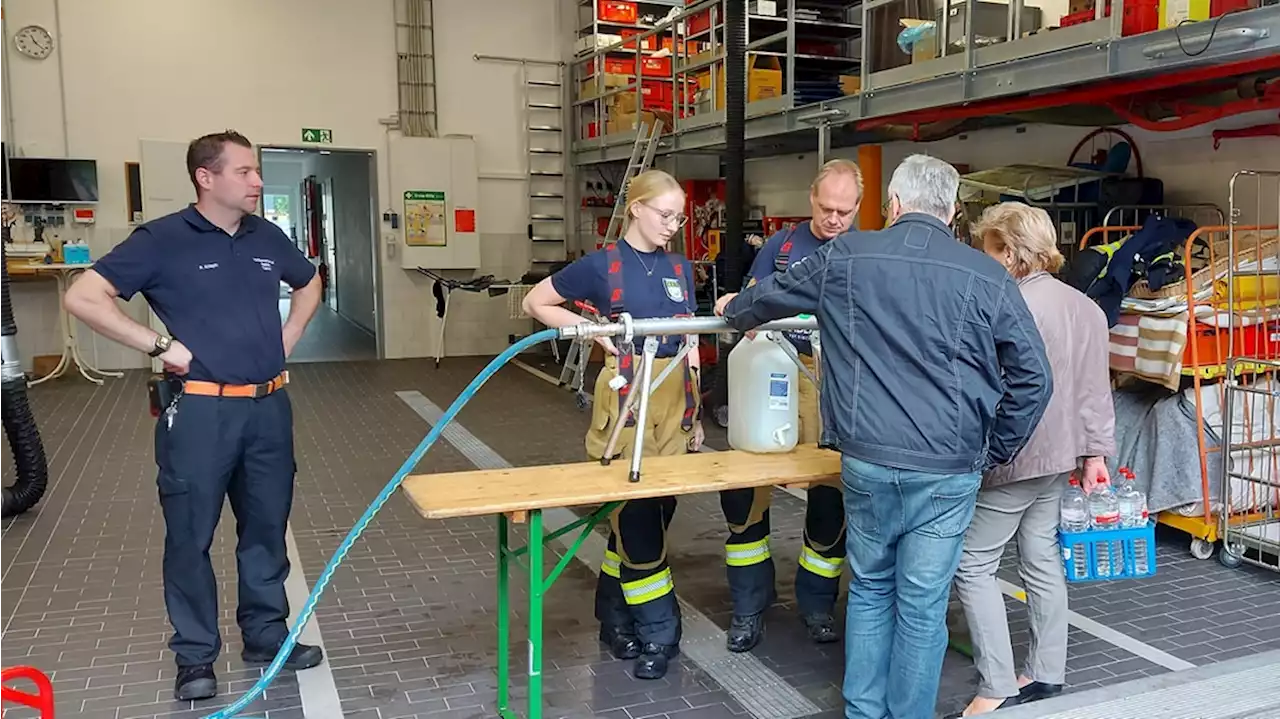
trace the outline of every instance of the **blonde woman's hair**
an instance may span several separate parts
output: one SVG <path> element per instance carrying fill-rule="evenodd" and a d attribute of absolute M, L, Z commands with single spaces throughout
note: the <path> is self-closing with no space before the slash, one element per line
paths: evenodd
<path fill-rule="evenodd" d="M 1064 257 L 1057 248 L 1057 232 L 1049 216 L 1045 210 L 1017 202 L 1004 202 L 987 208 L 971 230 L 972 236 L 979 240 L 983 248 L 998 252 L 1007 249 L 1010 257 L 1010 273 L 1016 277 L 1022 277 L 1037 271 L 1057 272 L 1064 264 Z"/>
<path fill-rule="evenodd" d="M 652 169 L 637 174 L 625 187 L 625 199 L 628 218 L 632 215 L 632 209 L 636 204 L 645 202 L 672 191 L 684 193 L 683 189 L 676 179 L 664 171 Z"/>
<path fill-rule="evenodd" d="M 854 161 L 846 159 L 834 159 L 824 163 L 811 184 L 810 191 L 812 196 L 816 194 L 821 183 L 830 176 L 842 174 L 853 176 L 859 199 L 864 195 L 864 181 L 860 168 Z"/>

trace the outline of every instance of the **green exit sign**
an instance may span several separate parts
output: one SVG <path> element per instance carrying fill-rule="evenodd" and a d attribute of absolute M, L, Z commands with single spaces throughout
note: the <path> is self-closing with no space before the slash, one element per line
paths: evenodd
<path fill-rule="evenodd" d="M 302 141 L 309 143 L 332 144 L 333 140 L 333 135 L 332 130 L 328 129 L 308 128 L 303 128 L 301 132 Z"/>

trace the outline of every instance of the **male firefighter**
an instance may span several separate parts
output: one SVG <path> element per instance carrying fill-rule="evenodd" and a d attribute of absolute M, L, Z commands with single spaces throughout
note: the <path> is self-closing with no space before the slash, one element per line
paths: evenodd
<path fill-rule="evenodd" d="M 720 500 L 730 533 L 725 546 L 726 570 L 735 612 L 727 636 L 727 648 L 733 652 L 746 652 L 758 645 L 763 633 L 763 614 L 776 598 L 775 571 L 769 548 L 771 487 L 723 491 Z M 808 489 L 803 547 L 799 559 L 795 583 L 797 609 L 811 639 L 819 644 L 839 641 L 833 614 L 845 553 L 845 516 L 839 481 L 814 485 Z M 859 167 L 851 160 L 837 159 L 825 163 L 810 186 L 811 221 L 774 233 L 757 255 L 750 270 L 750 284 L 760 281 L 813 253 L 826 242 L 849 230 L 857 213 L 863 192 L 863 179 Z M 799 388 L 800 443 L 817 443 L 819 434 L 818 388 L 802 377 Z M 817 369 L 809 336 L 801 331 L 785 335 L 795 347 L 806 367 L 816 375 Z"/>

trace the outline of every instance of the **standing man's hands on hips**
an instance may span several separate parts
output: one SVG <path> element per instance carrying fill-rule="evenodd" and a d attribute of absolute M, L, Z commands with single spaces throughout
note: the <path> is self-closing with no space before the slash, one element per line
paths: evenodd
<path fill-rule="evenodd" d="M 168 350 L 158 356 L 167 371 L 179 375 L 186 375 L 189 371 L 193 356 L 190 350 L 177 340 L 173 340 Z"/>

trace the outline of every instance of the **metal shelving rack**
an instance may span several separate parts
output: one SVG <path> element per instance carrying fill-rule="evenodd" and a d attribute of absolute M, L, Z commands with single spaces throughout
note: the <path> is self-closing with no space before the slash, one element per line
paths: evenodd
<path fill-rule="evenodd" d="M 748 18 L 748 53 L 776 52 L 784 70 L 783 95 L 746 104 L 746 135 L 749 140 L 818 130 L 820 153 L 832 127 L 866 120 L 1107 80 L 1165 73 L 1280 54 L 1280 6 L 1272 4 L 1174 28 L 1123 36 L 1124 0 L 1110 0 L 1111 14 L 1105 17 L 1099 1 L 1094 20 L 1029 35 L 1022 27 L 1023 2 L 1007 4 L 1007 28 L 1004 37 L 976 36 L 973 23 L 938 22 L 940 56 L 880 70 L 865 62 L 857 64 L 860 92 L 812 103 L 796 89 L 797 71 L 812 60 L 796 50 L 807 23 L 796 22 L 796 8 L 840 6 L 847 14 L 848 35 L 848 58 L 875 58 L 884 43 L 896 43 L 896 34 L 868 32 L 881 9 L 904 5 L 907 0 L 867 0 L 856 7 L 837 0 L 778 0 L 777 7 L 784 20 Z M 636 93 L 639 107 L 642 83 L 599 89 L 593 98 L 581 95 L 584 64 L 622 49 L 622 43 L 576 56 L 569 71 L 574 79 L 572 163 L 577 166 L 626 160 L 635 131 L 607 133 L 603 122 L 593 137 L 584 117 L 603 118 L 609 97 L 625 92 Z M 714 27 L 728 0 L 705 0 L 688 6 L 673 17 L 626 40 L 627 45 L 651 37 L 669 37 L 676 50 L 668 80 L 690 82 L 722 63 L 723 41 L 716 32 L 710 33 L 708 55 L 691 54 L 690 17 L 709 12 Z M 677 94 L 672 127 L 659 149 L 659 155 L 690 151 L 714 151 L 725 144 L 724 110 L 692 104 Z M 992 3 L 964 0 L 951 3 L 948 17 L 970 17 Z M 770 33 L 766 22 L 786 27 Z"/>

